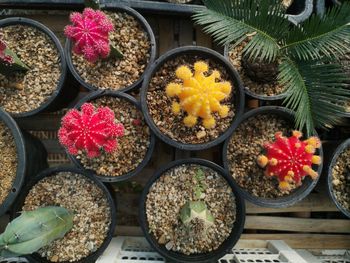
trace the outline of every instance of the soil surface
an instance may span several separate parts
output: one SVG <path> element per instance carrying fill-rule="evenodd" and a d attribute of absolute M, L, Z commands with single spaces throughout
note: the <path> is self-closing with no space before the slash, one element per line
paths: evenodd
<path fill-rule="evenodd" d="M 81 175 L 67 172 L 61 172 L 57 174 L 43 179 L 33 186 L 25 200 L 23 210 L 30 211 L 45 206 L 62 206 L 69 210 L 74 212 L 73 223 L 73 228 L 61 239 L 56 240 L 47 246 L 39 250 L 38 253 L 52 262 L 61 262 L 65 261 L 74 262 L 84 258 L 94 252 L 101 246 L 107 235 L 111 221 L 111 214 L 107 199 L 102 190 L 87 178 Z"/>
<path fill-rule="evenodd" d="M 332 179 L 333 192 L 338 203 L 345 209 L 350 212 L 350 148 L 347 148 L 340 154 L 332 170 L 333 180 Z"/>
<path fill-rule="evenodd" d="M 93 64 L 87 61 L 83 56 L 72 53 L 72 58 L 73 64 L 78 73 L 84 81 L 100 89 L 104 89 L 119 90 L 131 85 L 137 81 L 143 73 L 149 62 L 151 54 L 151 45 L 149 37 L 147 33 L 142 27 L 138 20 L 132 16 L 122 12 L 105 12 L 114 24 L 115 30 L 110 33 L 110 38 L 111 44 L 123 53 L 124 57 L 121 59 L 113 58 L 101 59 Z"/>
<path fill-rule="evenodd" d="M 146 200 L 146 212 L 150 231 L 158 241 L 168 249 L 185 254 L 192 254 L 203 253 L 215 250 L 228 238 L 234 225 L 236 218 L 235 198 L 231 188 L 223 177 L 213 170 L 204 166 L 194 165 L 181 165 L 170 170 L 163 174 L 151 187 Z M 179 212 L 181 208 L 185 205 L 187 201 L 196 201 L 204 201 L 208 209 L 215 219 L 213 224 L 204 232 L 197 232 L 193 225 L 191 228 L 184 226 L 180 219 Z M 199 182 L 196 174 L 200 168 L 203 172 L 204 176 Z M 197 195 L 196 189 L 200 186 L 202 187 L 201 194 Z"/>
<path fill-rule="evenodd" d="M 0 106 L 9 113 L 22 113 L 34 110 L 44 103 L 53 93 L 57 87 L 61 73 L 60 66 L 59 54 L 53 41 L 43 32 L 33 27 L 21 25 L 14 25 L 0 28 L 0 33 L 10 49 L 15 52 L 20 59 L 31 69 L 24 73 L 16 73 L 10 76 L 4 76 L 0 74 Z"/>
<path fill-rule="evenodd" d="M 0 121 L 0 167 L 1 165 L 0 174 L 0 206 L 8 195 L 11 190 L 14 181 L 16 176 L 18 162 L 17 157 L 17 152 L 15 143 L 14 139 L 10 130 L 4 123 Z"/>
<path fill-rule="evenodd" d="M 101 156 L 91 159 L 81 152 L 77 157 L 85 168 L 93 170 L 99 175 L 106 176 L 121 176 L 135 169 L 143 160 L 146 155 L 150 142 L 150 132 L 148 127 L 145 123 L 142 112 L 133 104 L 124 99 L 109 96 L 104 96 L 90 102 L 96 107 L 106 106 L 114 111 L 116 122 L 124 125 L 125 132 L 124 136 L 118 139 L 118 149 L 112 153 L 107 153 L 101 150 Z"/>
<path fill-rule="evenodd" d="M 199 144 L 209 142 L 217 138 L 228 129 L 235 115 L 235 106 L 232 102 L 232 96 L 234 96 L 235 88 L 227 71 L 223 67 L 212 61 L 196 56 L 190 56 L 184 55 L 168 61 L 155 73 L 150 82 L 146 99 L 150 115 L 159 130 L 165 135 L 176 141 L 187 144 Z M 220 118 L 218 114 L 214 112 L 213 116 L 216 121 L 216 127 L 212 129 L 205 129 L 201 122 L 202 121 L 199 117 L 198 124 L 191 128 L 186 127 L 183 122 L 183 120 L 186 116 L 186 112 L 182 111 L 176 116 L 172 111 L 172 102 L 176 100 L 175 98 L 169 98 L 166 94 L 165 90 L 167 85 L 172 82 L 181 83 L 181 80 L 176 77 L 175 72 L 178 67 L 182 65 L 186 65 L 194 72 L 193 64 L 198 61 L 206 61 L 209 65 L 209 72 L 206 74 L 210 75 L 214 69 L 218 70 L 221 74 L 221 79 L 217 80 L 217 82 L 226 81 L 230 81 L 232 86 L 231 96 L 221 102 L 221 105 L 226 105 L 230 108 L 227 118 Z"/>

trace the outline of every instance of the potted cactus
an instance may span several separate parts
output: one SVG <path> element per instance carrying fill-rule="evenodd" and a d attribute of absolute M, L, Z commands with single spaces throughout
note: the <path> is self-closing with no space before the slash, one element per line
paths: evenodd
<path fill-rule="evenodd" d="M 151 157 L 153 151 L 155 139 L 145 122 L 138 103 L 134 98 L 126 94 L 122 94 L 110 91 L 106 92 L 95 91 L 84 98 L 76 105 L 76 109 L 69 112 L 62 120 L 62 126 L 59 132 L 59 137 L 61 142 L 67 149 L 73 162 L 79 167 L 92 170 L 103 181 L 111 182 L 125 180 L 137 174 L 147 164 Z M 87 144 L 82 144 L 77 139 L 82 128 L 89 133 L 85 135 Z M 85 122 L 80 122 L 85 128 L 75 126 L 79 119 L 84 119 Z M 88 111 L 94 107 L 98 110 L 96 114 Z M 108 119 L 102 119 L 96 116 L 108 116 Z M 95 125 L 97 118 L 99 125 Z M 111 132 L 115 130 L 115 135 Z M 78 113 L 79 108 L 82 110 Z"/>
<path fill-rule="evenodd" d="M 148 241 L 159 253 L 171 261 L 182 262 L 213 262 L 227 253 L 227 249 L 232 248 L 239 238 L 244 226 L 244 203 L 240 196 L 234 183 L 222 168 L 208 161 L 198 159 L 176 160 L 157 171 L 147 184 L 141 197 L 140 208 L 141 227 Z"/>
<path fill-rule="evenodd" d="M 208 148 L 222 142 L 229 134 L 235 126 L 243 110 L 244 98 L 239 77 L 233 67 L 219 54 L 206 48 L 198 47 L 181 47 L 168 52 L 159 58 L 145 78 L 141 93 L 141 104 L 147 123 L 158 137 L 167 143 L 180 149 L 197 150 Z"/>
<path fill-rule="evenodd" d="M 0 176 L 0 216 L 9 210 L 20 190 L 26 178 L 29 178 L 35 175 L 40 171 L 47 168 L 47 156 L 45 148 L 39 140 L 26 132 L 19 129 L 15 121 L 7 113 L 0 109 L 0 161 L 1 165 Z"/>
<path fill-rule="evenodd" d="M 19 17 L 13 17 L 0 20 L 0 106 L 15 117 L 25 117 L 33 115 L 45 110 L 56 110 L 65 105 L 77 94 L 77 89 L 64 85 L 68 82 L 64 51 L 57 37 L 45 26 L 33 20 Z M 64 102 L 60 100 L 60 96 L 65 98 Z"/>
<path fill-rule="evenodd" d="M 97 258 L 101 255 L 108 245 L 113 235 L 115 224 L 115 205 L 106 187 L 91 174 L 85 171 L 70 167 L 58 167 L 45 170 L 32 180 L 24 189 L 15 204 L 12 216 L 15 216 L 18 211 L 34 211 L 40 207 L 55 206 L 60 206 L 66 208 L 73 217 L 73 223 L 69 232 L 63 237 L 54 241 L 38 250 L 37 252 L 26 256 L 30 262 L 95 262 Z"/>
<path fill-rule="evenodd" d="M 125 91 L 130 90 L 138 86 L 141 82 L 145 72 L 155 59 L 155 39 L 152 31 L 146 20 L 138 13 L 133 9 L 123 6 L 116 5 L 115 8 L 102 11 L 92 9 L 91 7 L 98 9 L 102 7 L 95 3 L 88 3 L 90 7 L 85 8 L 82 13 L 74 12 L 69 16 L 72 24 L 65 27 L 65 34 L 67 37 L 66 49 L 68 66 L 77 80 L 85 87 L 90 90 L 103 89 L 120 90 Z"/>
<path fill-rule="evenodd" d="M 316 136 L 302 138 L 302 133 L 298 131 L 293 131 L 293 123 L 294 113 L 285 108 L 272 106 L 265 106 L 250 111 L 245 114 L 238 126 L 224 144 L 223 153 L 224 166 L 229 171 L 233 178 L 240 187 L 246 199 L 258 205 L 270 207 L 283 207 L 292 205 L 301 200 L 310 193 L 315 186 L 322 170 L 322 149 L 320 141 Z"/>
<path fill-rule="evenodd" d="M 7 226 L 4 233 L 0 234 L 0 258 L 8 258 L 31 254 L 52 243 L 54 240 L 62 238 L 73 226 L 73 214 L 63 207 L 47 206 L 49 207 L 41 207 L 32 211 L 23 211 L 20 216 L 16 218 L 10 223 Z"/>

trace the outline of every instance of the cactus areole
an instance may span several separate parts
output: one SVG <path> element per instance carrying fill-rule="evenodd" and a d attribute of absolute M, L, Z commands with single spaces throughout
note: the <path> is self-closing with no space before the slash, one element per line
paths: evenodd
<path fill-rule="evenodd" d="M 61 207 L 48 206 L 46 207 L 39 208 L 33 211 L 24 211 L 22 214 L 7 225 L 5 232 L 0 235 L 0 257 L 8 258 L 23 255 L 31 254 L 55 240 L 63 237 L 73 226 L 73 214 L 65 208 Z"/>
<path fill-rule="evenodd" d="M 111 55 L 118 58 L 122 58 L 123 54 L 110 44 L 109 35 L 110 32 L 114 31 L 114 26 L 110 19 L 101 10 L 94 10 L 91 8 L 85 8 L 83 13 L 73 12 L 70 16 L 71 25 L 67 25 L 64 30 L 66 36 L 73 41 L 73 52 L 79 55 L 83 54 L 86 60 L 92 63 L 96 62 L 100 58 L 106 58 Z"/>
<path fill-rule="evenodd" d="M 320 140 L 316 137 L 311 137 L 301 142 L 302 133 L 298 131 L 293 131 L 293 135 L 290 137 L 284 137 L 281 132 L 276 133 L 274 142 L 265 143 L 264 147 L 266 151 L 266 155 L 262 155 L 258 156 L 257 161 L 260 166 L 265 169 L 265 175 L 270 177 L 275 175 L 279 181 L 279 187 L 281 191 L 287 191 L 291 190 L 291 182 L 298 186 L 301 184 L 302 178 L 309 175 L 314 180 L 318 177 L 318 173 L 312 169 L 312 164 L 320 165 L 322 161 L 320 156 L 314 155 L 316 148 L 320 148 L 321 144 Z"/>
<path fill-rule="evenodd" d="M 91 103 L 86 103 L 81 106 L 81 111 L 74 109 L 70 110 L 62 119 L 62 125 L 58 133 L 60 143 L 67 148 L 68 152 L 73 155 L 77 155 L 80 150 L 84 150 L 89 158 L 93 158 L 99 156 L 101 150 L 110 153 L 116 150 L 118 145 L 117 138 L 124 135 L 124 128 L 123 124 L 117 124 L 115 121 L 115 116 L 113 111 L 107 107 L 100 107 L 96 109 Z"/>

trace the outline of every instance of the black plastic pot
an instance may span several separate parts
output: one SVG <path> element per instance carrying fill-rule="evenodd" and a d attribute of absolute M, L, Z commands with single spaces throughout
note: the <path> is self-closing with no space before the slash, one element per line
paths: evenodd
<path fill-rule="evenodd" d="M 254 196 L 244 189 L 240 187 L 243 197 L 248 201 L 257 205 L 265 207 L 278 208 L 290 206 L 300 201 L 306 197 L 313 189 L 316 185 L 320 177 L 322 170 L 322 164 L 314 167 L 313 165 L 314 170 L 317 167 L 317 171 L 319 175 L 317 179 L 313 180 L 308 176 L 303 179 L 302 185 L 295 190 L 290 194 L 286 196 L 274 198 L 275 199 Z M 282 118 L 291 123 L 294 123 L 294 112 L 286 108 L 277 106 L 264 106 L 251 110 L 244 114 L 240 122 L 241 123 L 252 117 L 256 116 L 260 114 L 271 114 L 276 115 Z M 231 136 L 224 142 L 223 153 L 223 162 L 225 170 L 229 172 L 230 171 L 228 162 L 227 153 L 228 146 Z M 321 146 L 316 152 L 323 160 L 323 151 Z"/>
<path fill-rule="evenodd" d="M 252 92 L 246 85 L 245 87 L 245 83 L 242 83 L 245 94 L 255 99 L 261 100 L 264 101 L 275 101 L 284 99 L 287 95 L 287 92 L 282 93 L 277 95 L 271 96 L 263 95 Z M 231 65 L 231 63 L 229 57 L 229 45 L 225 45 L 224 50 L 224 56 Z"/>
<path fill-rule="evenodd" d="M 242 233 L 245 221 L 245 204 L 240 192 L 239 188 L 236 184 L 224 169 L 216 164 L 206 160 L 194 158 L 190 158 L 192 159 L 177 160 L 167 164 L 158 170 L 150 179 L 145 186 L 140 200 L 139 213 L 140 224 L 146 238 L 153 248 L 163 256 L 172 262 L 215 262 L 229 252 L 238 241 Z M 228 238 L 214 251 L 199 254 L 187 255 L 172 251 L 166 249 L 164 245 L 160 245 L 157 241 L 150 233 L 147 220 L 145 204 L 149 190 L 156 181 L 167 171 L 182 164 L 195 164 L 205 166 L 217 172 L 225 179 L 232 189 L 235 196 L 236 206 L 236 220 L 233 228 Z"/>
<path fill-rule="evenodd" d="M 25 181 L 25 178 L 29 178 L 44 169 L 48 167 L 46 159 L 47 154 L 45 149 L 41 142 L 37 139 L 29 134 L 20 130 L 16 123 L 9 114 L 5 112 L 0 108 L 0 121 L 4 123 L 10 130 L 14 139 L 16 147 L 18 164 L 17 165 L 16 177 L 14 180 L 11 190 L 6 198 L 0 206 L 0 216 L 4 214 L 10 207 L 12 205 L 22 186 Z"/>
<path fill-rule="evenodd" d="M 334 194 L 333 189 L 333 183 L 332 185 L 333 177 L 332 172 L 333 168 L 336 163 L 339 156 L 343 151 L 350 147 L 350 139 L 347 139 L 347 140 L 340 144 L 335 150 L 332 154 L 326 169 L 328 192 L 332 200 L 336 206 L 343 214 L 349 218 L 350 218 L 350 211 L 345 209 L 337 200 Z"/>
<path fill-rule="evenodd" d="M 142 162 L 133 170 L 121 176 L 116 176 L 116 177 L 96 175 L 97 178 L 104 182 L 118 182 L 126 180 L 138 174 L 147 164 L 151 158 L 154 149 L 155 143 L 155 137 L 151 130 L 149 139 L 150 143 L 148 149 L 144 158 Z M 115 97 L 123 99 L 133 104 L 137 109 L 141 111 L 141 107 L 135 98 L 127 94 L 113 91 L 104 91 L 101 90 L 90 93 L 79 101 L 75 107 L 75 108 L 79 109 L 84 103 L 92 101 L 98 98 L 106 96 L 111 97 Z M 85 169 L 79 160 L 72 155 L 67 153 L 70 159 L 75 165 L 81 169 Z"/>
<path fill-rule="evenodd" d="M 152 30 L 150 26 L 144 17 L 139 13 L 135 10 L 127 6 L 123 5 L 119 3 L 115 3 L 107 5 L 103 4 L 100 5 L 101 9 L 105 9 L 109 11 L 114 11 L 124 12 L 134 17 L 140 24 L 148 35 L 151 47 L 150 52 L 150 58 L 148 64 L 145 69 L 143 73 L 138 80 L 131 85 L 118 90 L 118 92 L 127 92 L 135 89 L 140 87 L 146 73 L 149 69 L 154 61 L 156 56 L 156 43 L 154 35 Z M 100 88 L 83 80 L 74 66 L 72 60 L 72 41 L 69 39 L 66 40 L 65 50 L 67 59 L 67 63 L 70 70 L 77 81 L 88 90 L 93 91 Z"/>
<path fill-rule="evenodd" d="M 34 185 L 40 181 L 41 179 L 55 175 L 60 172 L 69 172 L 79 174 L 89 179 L 97 186 L 101 189 L 107 198 L 111 213 L 111 221 L 108 233 L 104 241 L 100 247 L 96 251 L 85 258 L 74 262 L 79 263 L 94 263 L 97 259 L 102 254 L 109 244 L 113 236 L 116 223 L 116 207 L 111 195 L 105 185 L 95 178 L 95 176 L 89 172 L 73 167 L 56 167 L 54 168 L 50 168 L 43 171 L 31 180 L 29 184 L 25 187 L 17 199 L 13 210 L 11 214 L 11 220 L 18 216 L 20 211 L 22 211 L 22 207 L 24 203 L 26 197 Z M 25 256 L 30 262 L 45 263 L 51 263 L 46 258 L 42 258 L 39 254 L 35 253 Z M 68 263 L 67 261 L 62 263 Z"/>
<path fill-rule="evenodd" d="M 158 138 L 170 145 L 179 149 L 186 150 L 202 150 L 210 148 L 224 141 L 232 132 L 237 126 L 241 115 L 243 114 L 244 108 L 244 93 L 239 75 L 233 66 L 220 54 L 208 48 L 196 46 L 184 46 L 169 51 L 157 59 L 145 76 L 141 91 L 141 106 L 147 123 Z M 149 84 L 153 76 L 162 65 L 166 62 L 182 55 L 197 55 L 203 58 L 208 58 L 216 62 L 225 68 L 229 74 L 235 90 L 235 94 L 232 100 L 235 106 L 235 116 L 227 130 L 216 139 L 203 144 L 187 144 L 176 141 L 163 134 L 156 125 L 149 113 L 147 102 L 147 93 Z"/>
<path fill-rule="evenodd" d="M 78 93 L 78 89 L 76 88 L 71 75 L 67 73 L 67 68 L 64 50 L 63 49 L 61 43 L 52 31 L 44 25 L 34 20 L 26 18 L 20 17 L 13 17 L 0 20 L 0 28 L 13 25 L 23 25 L 33 27 L 39 30 L 47 35 L 52 41 L 56 47 L 59 54 L 59 58 L 61 74 L 57 85 L 56 89 L 48 99 L 35 109 L 31 111 L 20 113 L 16 113 L 10 114 L 16 118 L 29 117 L 44 111 L 54 111 L 63 108 L 68 105 L 70 101 L 74 99 Z"/>

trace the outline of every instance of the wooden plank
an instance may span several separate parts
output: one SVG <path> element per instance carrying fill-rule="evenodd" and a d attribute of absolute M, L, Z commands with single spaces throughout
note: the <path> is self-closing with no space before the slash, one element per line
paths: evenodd
<path fill-rule="evenodd" d="M 174 19 L 170 18 L 159 18 L 159 37 L 160 41 L 159 46 L 159 55 L 163 54 L 169 50 L 177 46 L 178 46 L 178 44 L 175 40 L 174 35 Z"/>
<path fill-rule="evenodd" d="M 202 28 L 201 26 L 197 26 L 195 27 L 196 37 L 196 45 L 201 46 L 207 47 L 210 48 L 212 47 L 212 41 L 211 37 L 207 34 L 204 33 Z"/>
<path fill-rule="evenodd" d="M 246 216 L 245 228 L 248 229 L 277 230 L 280 231 L 305 232 L 316 233 L 350 233 L 350 220 L 334 219 L 311 219 L 297 218 L 283 217 L 261 216 Z"/>
<path fill-rule="evenodd" d="M 193 22 L 189 19 L 183 19 L 179 21 L 179 46 L 194 45 L 194 41 L 193 36 L 194 35 Z"/>
<path fill-rule="evenodd" d="M 22 118 L 17 120 L 18 125 L 23 129 L 34 131 L 56 131 L 59 129 L 60 125 L 60 121 L 63 115 L 44 113 L 28 118 Z"/>
<path fill-rule="evenodd" d="M 132 226 L 117 225 L 115 229 L 114 236 L 143 236 L 143 233 L 140 227 Z"/>
<path fill-rule="evenodd" d="M 292 206 L 284 208 L 276 208 L 278 209 L 272 208 L 260 207 L 249 202 L 246 202 L 247 213 L 257 213 L 255 214 L 264 213 L 274 213 L 297 212 L 334 212 L 339 211 L 334 204 L 326 194 L 322 194 L 312 193 L 307 197 L 303 200 Z"/>
<path fill-rule="evenodd" d="M 289 246 L 295 249 L 301 248 L 310 249 L 350 249 L 350 235 L 335 235 L 313 234 L 296 234 L 243 234 L 239 240 L 282 240 L 286 242 Z"/>

